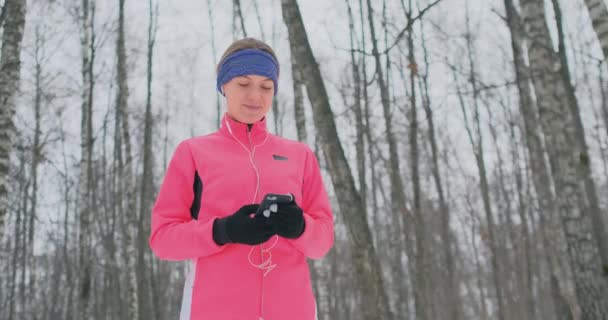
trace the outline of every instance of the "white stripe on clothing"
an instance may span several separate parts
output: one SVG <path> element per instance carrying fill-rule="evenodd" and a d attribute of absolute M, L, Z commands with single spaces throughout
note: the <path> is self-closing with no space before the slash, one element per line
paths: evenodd
<path fill-rule="evenodd" d="M 186 269 L 186 273 L 184 286 L 183 293 L 182 302 L 180 314 L 180 320 L 190 320 L 191 316 L 191 311 L 193 288 L 196 270 L 196 259 L 192 259 L 187 261 Z"/>

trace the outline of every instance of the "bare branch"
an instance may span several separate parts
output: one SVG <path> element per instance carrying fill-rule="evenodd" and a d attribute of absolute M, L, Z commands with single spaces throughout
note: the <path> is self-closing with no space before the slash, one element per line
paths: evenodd
<path fill-rule="evenodd" d="M 439 3 L 444 0 L 436 0 L 420 11 L 416 17 L 409 19 L 406 25 L 400 33 L 399 33 L 394 41 L 394 43 L 387 48 L 381 53 L 382 55 L 386 54 L 395 46 L 396 46 L 406 32 L 411 29 L 411 28 L 415 22 L 423 17 L 428 11 Z"/>

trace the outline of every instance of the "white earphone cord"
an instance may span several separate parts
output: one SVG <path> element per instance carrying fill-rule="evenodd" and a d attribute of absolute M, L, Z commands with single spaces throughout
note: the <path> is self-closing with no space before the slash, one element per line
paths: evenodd
<path fill-rule="evenodd" d="M 248 255 L 248 260 L 250 264 L 255 267 L 260 269 L 265 270 L 264 277 L 278 265 L 272 263 L 272 254 L 270 251 L 276 244 L 278 241 L 278 236 L 275 235 L 275 240 L 273 244 L 268 248 L 264 249 L 262 244 L 259 245 L 260 249 L 260 260 L 263 260 L 264 256 L 264 252 L 268 254 L 268 259 L 264 261 L 260 264 L 253 263 L 251 259 L 251 255 L 256 246 L 252 247 Z M 228 121 L 225 121 L 228 130 L 231 136 L 247 151 L 249 155 L 249 159 L 256 174 L 257 181 L 256 188 L 253 198 L 252 203 L 255 203 L 259 189 L 260 183 L 260 177 L 259 172 L 253 160 L 256 148 L 265 144 L 268 137 L 268 132 L 266 132 L 266 136 L 264 140 L 261 144 L 254 146 L 251 152 L 247 148 L 240 140 L 235 137 L 233 133 L 230 125 Z"/>

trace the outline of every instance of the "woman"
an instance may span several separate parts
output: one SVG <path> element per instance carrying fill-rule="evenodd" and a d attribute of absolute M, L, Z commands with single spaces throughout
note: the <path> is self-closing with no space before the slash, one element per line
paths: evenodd
<path fill-rule="evenodd" d="M 217 68 L 217 89 L 226 99 L 227 108 L 218 131 L 208 135 L 187 139 L 178 145 L 168 167 L 152 212 L 150 247 L 159 258 L 167 260 L 190 260 L 190 266 L 185 285 L 180 319 L 243 320 L 311 320 L 316 319 L 316 304 L 312 289 L 306 258 L 320 259 L 330 250 L 334 240 L 334 224 L 331 209 L 315 155 L 307 145 L 270 134 L 266 127 L 266 117 L 278 88 L 279 65 L 272 49 L 261 41 L 249 37 L 233 42 L 223 55 Z M 292 194 L 295 200 L 287 204 L 279 204 L 269 217 L 256 213 L 264 195 L 269 194 Z"/>

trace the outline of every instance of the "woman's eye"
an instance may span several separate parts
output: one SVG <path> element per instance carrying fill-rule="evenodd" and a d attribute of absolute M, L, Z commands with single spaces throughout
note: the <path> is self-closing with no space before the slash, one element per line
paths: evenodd
<path fill-rule="evenodd" d="M 238 82 L 239 86 L 245 87 L 249 85 L 248 83 L 239 83 Z"/>
<path fill-rule="evenodd" d="M 262 87 L 263 90 L 268 90 L 266 91 L 271 90 L 272 90 L 272 87 Z"/>

